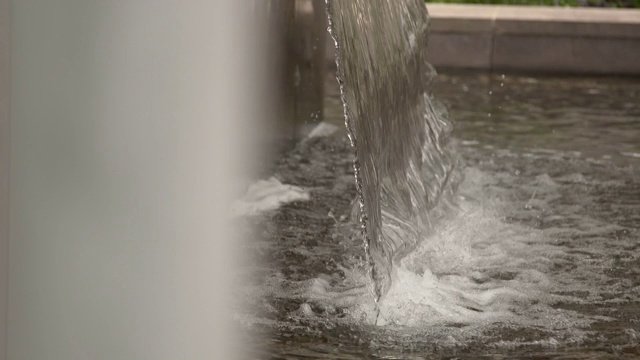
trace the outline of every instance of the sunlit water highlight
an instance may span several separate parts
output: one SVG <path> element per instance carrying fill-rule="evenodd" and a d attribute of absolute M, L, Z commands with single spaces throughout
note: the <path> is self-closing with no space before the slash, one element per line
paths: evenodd
<path fill-rule="evenodd" d="M 552 295 L 565 290 L 563 284 L 554 279 L 551 273 L 554 268 L 570 264 L 571 256 L 542 230 L 533 229 L 520 224 L 507 222 L 505 214 L 509 210 L 505 192 L 494 177 L 474 167 L 470 167 L 466 169 L 467 181 L 463 182 L 460 190 L 459 209 L 434 227 L 434 231 L 411 253 L 394 266 L 391 287 L 377 310 L 363 285 L 367 282 L 366 272 L 345 269 L 346 281 L 334 289 L 326 279 L 316 278 L 301 285 L 301 295 L 316 303 L 336 307 L 346 308 L 353 320 L 380 325 L 408 327 L 421 329 L 445 326 L 487 325 L 498 322 L 549 328 L 586 326 L 590 321 L 570 311 L 554 310 L 550 305 L 562 301 L 580 301 L 569 296 Z M 548 206 L 549 202 L 559 197 L 557 186 L 546 173 L 535 178 L 528 184 L 538 196 L 537 200 L 522 204 L 523 208 Z M 508 177 L 503 177 L 502 181 L 514 182 Z M 352 283 L 351 288 L 345 289 L 345 283 Z M 303 315 L 312 316 L 313 312 L 307 311 Z"/>

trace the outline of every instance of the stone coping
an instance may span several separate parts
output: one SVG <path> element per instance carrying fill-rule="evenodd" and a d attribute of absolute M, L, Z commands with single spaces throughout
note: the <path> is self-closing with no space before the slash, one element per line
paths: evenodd
<path fill-rule="evenodd" d="M 441 4 L 431 3 L 426 6 L 432 19 L 431 32 L 440 32 L 464 33 L 469 32 L 489 32 L 540 35 L 561 36 L 600 37 L 632 38 L 636 39 L 640 38 L 640 9 L 571 8 L 567 7 L 483 5 Z"/>
<path fill-rule="evenodd" d="M 428 3 L 426 7 L 431 19 L 428 56 L 431 63 L 439 69 L 503 70 L 542 73 L 623 75 L 640 75 L 640 9 L 582 8 L 537 6 L 479 5 Z M 331 38 L 327 37 L 326 61 L 335 67 L 334 46 Z"/>
<path fill-rule="evenodd" d="M 438 68 L 464 68 L 484 70 L 508 70 L 532 72 L 640 75 L 640 9 L 574 8 L 565 7 L 441 4 L 429 3 L 427 8 L 431 18 L 431 31 L 429 43 L 429 60 Z"/>

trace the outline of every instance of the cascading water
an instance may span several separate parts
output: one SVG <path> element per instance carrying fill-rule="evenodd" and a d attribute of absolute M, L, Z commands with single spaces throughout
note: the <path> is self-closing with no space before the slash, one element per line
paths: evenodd
<path fill-rule="evenodd" d="M 348 133 L 357 156 L 354 163 L 360 210 L 360 219 L 367 241 L 367 249 L 375 286 L 375 295 L 378 300 L 387 293 L 391 285 L 393 264 L 413 250 L 432 228 L 432 223 L 451 206 L 452 196 L 458 183 L 455 154 L 450 143 L 451 125 L 428 93 L 435 72 L 426 59 L 426 47 L 430 21 L 422 0 L 375 1 L 367 0 L 333 1 L 327 3 L 331 32 L 336 44 L 336 60 Z"/>

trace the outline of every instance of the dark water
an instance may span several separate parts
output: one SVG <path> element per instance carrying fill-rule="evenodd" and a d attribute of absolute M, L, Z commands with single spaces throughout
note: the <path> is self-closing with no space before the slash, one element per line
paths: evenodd
<path fill-rule="evenodd" d="M 255 310 L 239 318 L 247 328 L 262 334 L 265 349 L 260 358 L 506 358 L 513 357 L 535 359 L 612 358 L 640 356 L 640 206 L 640 81 L 608 78 L 562 78 L 475 74 L 440 74 L 435 81 L 434 94 L 448 106 L 463 177 L 456 198 L 459 208 L 441 221 L 412 253 L 395 266 L 395 279 L 382 308 L 388 325 L 371 325 L 375 313 L 363 245 L 365 241 L 351 213 L 357 192 L 353 179 L 353 152 L 345 133 L 303 140 L 279 161 L 274 174 L 281 182 L 306 188 L 311 200 L 294 202 L 253 217 L 241 219 L 256 234 L 246 247 L 265 261 L 247 269 L 248 284 L 240 297 L 249 300 Z M 342 110 L 337 83 L 328 79 L 327 121 L 342 125 Z"/>
<path fill-rule="evenodd" d="M 550 149 L 579 152 L 581 156 L 593 159 L 610 160 L 624 164 L 638 158 L 640 140 L 638 136 L 640 111 L 640 90 L 638 86 L 639 78 L 634 79 L 598 77 L 551 77 L 512 76 L 500 73 L 478 75 L 460 73 L 440 75 L 435 87 L 435 95 L 448 105 L 456 122 L 456 134 L 458 138 L 476 141 L 497 147 Z"/>
<path fill-rule="evenodd" d="M 355 175 L 360 201 L 360 219 L 364 228 L 369 259 L 375 284 L 375 295 L 379 299 L 388 292 L 392 281 L 393 265 L 413 250 L 432 228 L 434 222 L 450 207 L 451 197 L 457 185 L 455 155 L 448 146 L 451 127 L 442 111 L 430 97 L 428 91 L 434 72 L 427 62 L 428 17 L 422 0 L 375 1 L 365 0 L 327 1 L 331 34 L 335 40 L 338 73 L 348 133 L 356 152 Z"/>

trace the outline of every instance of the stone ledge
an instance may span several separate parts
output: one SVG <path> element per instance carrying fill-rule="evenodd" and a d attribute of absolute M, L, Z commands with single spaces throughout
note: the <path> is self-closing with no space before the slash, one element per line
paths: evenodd
<path fill-rule="evenodd" d="M 545 72 L 619 74 L 631 74 L 640 75 L 640 10 L 626 9 L 563 8 L 553 7 L 469 5 L 451 4 L 427 4 L 431 19 L 430 61 L 437 67 L 486 69 L 500 69 Z"/>
<path fill-rule="evenodd" d="M 432 32 L 460 32 L 483 31 L 503 33 L 534 34 L 542 34 L 554 36 L 564 36 L 568 35 L 598 37 L 619 37 L 640 38 L 640 10 L 616 9 L 569 8 L 523 6 L 452 5 L 445 4 L 428 4 L 428 10 L 432 19 Z"/>

